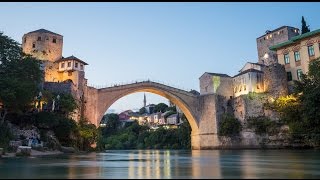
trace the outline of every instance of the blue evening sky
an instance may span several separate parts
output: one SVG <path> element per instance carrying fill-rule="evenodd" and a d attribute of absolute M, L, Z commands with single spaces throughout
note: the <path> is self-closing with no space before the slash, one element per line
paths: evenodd
<path fill-rule="evenodd" d="M 304 16 L 312 31 L 320 28 L 319 14 L 320 4 L 316 2 L 308 3 L 258 3 L 230 3 L 217 2 L 197 3 L 168 3 L 163 2 L 151 3 L 119 3 L 101 2 L 92 3 L 88 2 L 82 3 L 17 3 L 2 3 L 0 5 L 0 31 L 21 43 L 23 34 L 42 28 L 64 35 L 63 56 L 73 55 L 85 61 L 89 64 L 86 68 L 86 76 L 89 85 L 108 85 L 124 83 L 143 79 L 147 79 L 164 82 L 170 85 L 188 90 L 193 89 L 199 91 L 199 77 L 205 72 L 225 73 L 231 76 L 235 75 L 247 61 L 257 62 L 256 38 L 264 34 L 266 30 L 272 30 L 284 25 L 296 27 L 301 29 L 301 16 Z M 143 93 L 136 93 L 122 98 L 110 107 L 117 112 L 128 109 L 140 108 L 143 103 Z M 147 92 L 147 103 L 169 102 L 165 99 Z"/>

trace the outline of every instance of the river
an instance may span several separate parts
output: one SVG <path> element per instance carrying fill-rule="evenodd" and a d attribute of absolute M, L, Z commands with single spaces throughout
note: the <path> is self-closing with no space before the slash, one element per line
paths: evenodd
<path fill-rule="evenodd" d="M 320 150 L 200 150 L 110 150 L 103 153 L 90 153 L 86 154 L 58 155 L 35 157 L 28 157 L 0 158 L 0 178 L 95 178 L 114 179 L 122 178 L 126 179 L 135 178 L 148 178 L 152 179 L 169 178 L 271 178 L 320 178 Z"/>

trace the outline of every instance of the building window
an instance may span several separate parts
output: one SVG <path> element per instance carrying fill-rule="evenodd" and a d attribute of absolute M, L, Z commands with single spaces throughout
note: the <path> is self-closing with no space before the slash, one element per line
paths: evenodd
<path fill-rule="evenodd" d="M 32 47 L 35 48 L 35 43 L 34 44 L 33 42 Z"/>
<path fill-rule="evenodd" d="M 24 43 L 26 43 L 26 38 L 24 38 Z"/>
<path fill-rule="evenodd" d="M 78 63 L 76 62 L 75 64 L 75 68 L 78 68 Z"/>
<path fill-rule="evenodd" d="M 71 67 L 71 62 L 68 62 L 68 67 Z"/>
<path fill-rule="evenodd" d="M 53 38 L 53 41 L 51 42 L 56 43 L 56 38 Z"/>
<path fill-rule="evenodd" d="M 41 37 L 39 36 L 37 40 L 37 41 L 41 41 Z"/>
<path fill-rule="evenodd" d="M 82 65 L 81 63 L 80 68 L 82 71 L 84 67 L 83 68 L 83 64 Z"/>
<path fill-rule="evenodd" d="M 284 60 L 285 64 L 289 64 L 290 62 L 289 57 L 289 53 L 285 54 L 284 55 Z"/>
<path fill-rule="evenodd" d="M 68 74 L 68 76 L 72 76 L 72 72 L 69 71 Z"/>
<path fill-rule="evenodd" d="M 287 72 L 287 81 L 292 81 L 292 76 L 291 72 Z"/>
<path fill-rule="evenodd" d="M 309 46 L 308 47 L 308 51 L 309 57 L 316 55 L 314 53 L 314 49 L 313 45 Z"/>
<path fill-rule="evenodd" d="M 298 51 L 294 52 L 295 61 L 300 61 L 301 60 L 300 57 L 300 53 L 301 52 Z"/>
<path fill-rule="evenodd" d="M 65 63 L 61 63 L 61 68 L 64 68 Z"/>
<path fill-rule="evenodd" d="M 298 69 L 297 72 L 297 76 L 298 80 L 301 80 L 302 76 L 303 73 L 301 69 Z"/>

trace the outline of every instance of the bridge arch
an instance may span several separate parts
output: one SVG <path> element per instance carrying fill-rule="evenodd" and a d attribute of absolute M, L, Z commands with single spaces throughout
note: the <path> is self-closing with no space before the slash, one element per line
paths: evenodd
<path fill-rule="evenodd" d="M 149 81 L 145 81 L 147 82 L 142 82 L 118 86 L 99 89 L 95 89 L 96 93 L 91 94 L 92 95 L 96 94 L 95 101 L 96 110 L 95 117 L 90 118 L 95 121 L 94 124 L 99 125 L 102 118 L 104 114 L 111 105 L 121 98 L 128 95 L 139 92 L 147 92 L 159 95 L 168 99 L 180 108 L 185 115 L 190 125 L 192 130 L 192 134 L 197 134 L 199 130 L 198 125 L 197 103 L 198 103 L 197 99 L 197 95 L 193 94 L 189 92 L 161 84 Z M 88 94 L 90 97 L 90 93 Z"/>

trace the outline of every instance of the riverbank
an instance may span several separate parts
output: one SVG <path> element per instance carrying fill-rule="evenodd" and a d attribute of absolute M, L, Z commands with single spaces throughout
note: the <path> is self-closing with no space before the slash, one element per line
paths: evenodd
<path fill-rule="evenodd" d="M 63 154 L 65 153 L 57 150 L 53 151 L 39 151 L 32 149 L 31 152 L 30 156 L 27 157 L 31 157 L 43 156 L 52 155 L 56 155 Z M 7 153 L 4 155 L 2 155 L 2 158 L 12 157 L 16 157 L 16 153 Z"/>

